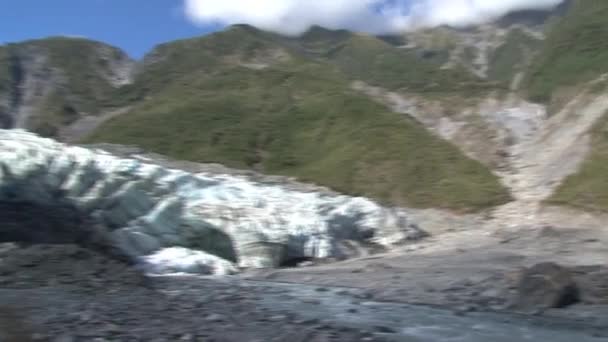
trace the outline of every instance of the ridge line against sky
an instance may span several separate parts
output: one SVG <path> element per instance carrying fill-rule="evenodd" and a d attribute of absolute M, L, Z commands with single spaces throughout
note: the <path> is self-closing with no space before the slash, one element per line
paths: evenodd
<path fill-rule="evenodd" d="M 518 10 L 551 9 L 565 0 L 185 0 L 185 13 L 193 22 L 204 25 L 213 24 L 227 25 L 236 24 L 249 24 L 263 29 L 290 35 L 301 34 L 314 25 L 335 29 L 347 29 L 376 34 L 397 33 L 420 27 L 430 27 L 442 25 L 461 26 L 484 23 Z"/>
<path fill-rule="evenodd" d="M 122 48 L 132 57 L 139 58 L 160 43 L 203 35 L 233 24 L 249 24 L 265 29 L 285 34 L 297 34 L 314 25 L 373 33 L 401 32 L 414 26 L 459 25 L 483 22 L 515 10 L 551 8 L 563 0 L 152 0 L 148 1 L 132 0 L 10 0 L 3 3 L 3 9 L 0 13 L 0 44 L 54 36 L 82 37 L 104 42 Z"/>

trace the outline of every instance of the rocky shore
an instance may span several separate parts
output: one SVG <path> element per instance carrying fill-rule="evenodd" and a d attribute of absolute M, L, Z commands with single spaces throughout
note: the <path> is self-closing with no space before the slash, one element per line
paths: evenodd
<path fill-rule="evenodd" d="M 258 341 L 458 341 L 520 341 L 547 340 L 568 342 L 572 340 L 598 342 L 608 337 L 607 326 L 588 319 L 578 319 L 574 316 L 524 316 L 492 312 L 489 306 L 447 307 L 414 306 L 391 301 L 379 292 L 356 287 L 319 286 L 280 283 L 269 281 L 249 281 L 239 277 L 162 276 L 144 277 L 137 269 L 96 252 L 73 245 L 37 245 L 26 247 L 4 243 L 0 252 L 0 340 L 10 342 L 37 341 L 63 342 L 88 341 L 221 341 L 225 342 Z M 472 292 L 479 289 L 478 284 L 471 284 L 469 298 L 462 296 L 463 302 L 475 297 Z"/>

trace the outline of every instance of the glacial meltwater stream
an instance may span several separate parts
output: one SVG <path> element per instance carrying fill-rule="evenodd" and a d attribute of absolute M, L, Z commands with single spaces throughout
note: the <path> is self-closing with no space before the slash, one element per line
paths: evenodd
<path fill-rule="evenodd" d="M 292 312 L 303 318 L 329 324 L 376 331 L 381 336 L 390 340 L 408 342 L 513 342 L 526 341 L 545 342 L 599 342 L 608 340 L 608 328 L 593 327 L 563 320 L 519 315 L 477 312 L 459 314 L 449 310 L 424 306 L 395 303 L 378 302 L 365 298 L 363 290 L 350 288 L 325 287 L 297 284 L 252 281 L 231 277 L 211 278 L 220 286 L 237 285 L 241 287 L 251 287 L 265 294 L 258 299 L 258 306 L 272 312 Z M 197 283 L 210 278 L 197 276 L 161 276 L 167 280 L 168 292 L 183 293 L 189 292 L 194 295 L 198 292 Z"/>

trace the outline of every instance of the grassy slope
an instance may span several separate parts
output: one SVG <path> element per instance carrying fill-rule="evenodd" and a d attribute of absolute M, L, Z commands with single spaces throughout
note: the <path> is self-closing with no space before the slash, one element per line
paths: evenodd
<path fill-rule="evenodd" d="M 98 72 L 107 68 L 106 64 L 99 54 L 100 48 L 110 48 L 104 44 L 84 39 L 58 38 L 49 38 L 51 39 L 42 40 L 35 43 L 48 49 L 50 64 L 62 70 L 67 78 L 67 87 L 70 94 L 78 99 L 76 104 L 79 108 L 79 111 L 90 112 L 95 112 L 111 96 L 114 91 L 112 85 Z M 111 48 L 115 56 L 121 53 L 118 49 Z"/>
<path fill-rule="evenodd" d="M 332 30 L 315 27 L 299 38 L 290 39 L 266 33 L 267 38 L 319 62 L 332 65 L 352 80 L 362 80 L 368 83 L 390 89 L 429 94 L 440 94 L 458 92 L 469 95 L 487 91 L 496 86 L 493 82 L 484 82 L 465 70 L 441 70 L 440 68 L 447 60 L 450 47 L 448 32 L 440 29 L 425 32 L 423 42 L 426 47 L 415 51 L 396 47 L 403 44 L 402 37 L 377 37 L 340 30 Z"/>
<path fill-rule="evenodd" d="M 555 24 L 544 53 L 536 62 L 535 69 L 529 80 L 530 94 L 534 99 L 548 101 L 559 87 L 572 87 L 595 78 L 600 74 L 608 72 L 608 1 L 576 0 L 574 6 L 564 20 Z M 592 131 L 591 152 L 577 173 L 567 178 L 547 202 L 553 204 L 573 206 L 589 210 L 608 211 L 608 147 L 608 113 L 595 126 Z M 590 91 L 598 93 L 607 91 L 606 83 L 598 83 Z"/>
<path fill-rule="evenodd" d="M 363 194 L 394 204 L 422 207 L 441 207 L 464 211 L 483 208 L 507 201 L 508 195 L 491 173 L 479 163 L 465 157 L 455 147 L 433 136 L 412 120 L 396 116 L 385 108 L 349 89 L 349 80 L 334 67 L 293 54 L 289 60 L 264 70 L 253 70 L 225 63 L 225 56 L 237 53 L 243 58 L 265 48 L 274 48 L 273 43 L 258 35 L 235 34 L 231 31 L 200 40 L 178 42 L 176 46 L 164 46 L 165 52 L 156 56 L 160 64 L 148 66 L 152 73 L 171 74 L 162 87 L 155 83 L 149 84 L 148 95 L 153 94 L 150 100 L 135 108 L 132 113 L 114 119 L 101 128 L 90 140 L 133 144 L 180 159 L 222 163 L 235 167 L 255 168 L 268 173 L 291 175 L 353 194 Z M 182 70 L 176 60 L 184 62 L 188 67 Z M 143 77 L 153 77 L 146 71 Z M 216 39 L 223 45 L 214 45 Z"/>
<path fill-rule="evenodd" d="M 513 78 L 517 70 L 523 70 L 526 66 L 528 56 L 541 42 L 531 37 L 519 29 L 514 29 L 508 35 L 504 44 L 497 48 L 490 58 L 490 62 L 488 76 L 492 79 L 502 82 L 508 86 Z"/>
<path fill-rule="evenodd" d="M 145 57 L 143 64 L 143 69 L 139 73 L 134 83 L 122 89 L 116 98 L 123 103 L 132 103 L 143 99 L 148 96 L 152 96 L 178 80 L 188 76 L 195 71 L 200 74 L 210 73 L 229 64 L 226 60 L 230 56 L 236 56 L 246 58 L 251 57 L 256 51 L 272 48 L 273 44 L 266 39 L 257 29 L 243 25 L 238 26 L 201 38 L 179 40 L 157 46 L 154 50 Z M 183 84 L 182 88 L 186 89 L 190 84 Z"/>
<path fill-rule="evenodd" d="M 552 27 L 543 49 L 534 62 L 526 82 L 529 97 L 533 100 L 541 102 L 549 102 L 558 88 L 576 86 L 581 83 L 595 78 L 599 74 L 608 72 L 608 1 L 588 0 L 574 0 L 573 5 L 566 16 Z"/>
<path fill-rule="evenodd" d="M 423 58 L 416 52 L 396 48 L 384 41 L 374 37 L 361 35 L 352 35 L 349 39 L 330 49 L 324 57 L 339 68 L 351 78 L 363 80 L 372 84 L 392 89 L 399 89 L 411 92 L 429 93 L 459 92 L 472 94 L 487 90 L 491 85 L 487 82 L 483 82 L 465 70 L 441 70 L 440 66 L 444 62 L 443 58 Z"/>
<path fill-rule="evenodd" d="M 592 132 L 592 150 L 589 156 L 577 173 L 567 178 L 548 202 L 554 204 L 563 204 L 593 210 L 608 211 L 608 112 L 603 119 L 596 124 Z"/>

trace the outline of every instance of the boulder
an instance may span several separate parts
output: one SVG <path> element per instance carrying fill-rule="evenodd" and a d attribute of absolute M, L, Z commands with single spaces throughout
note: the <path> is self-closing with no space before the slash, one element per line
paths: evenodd
<path fill-rule="evenodd" d="M 523 270 L 519 278 L 517 286 L 517 295 L 516 306 L 521 309 L 538 309 L 563 308 L 576 303 L 580 301 L 580 291 L 571 272 L 566 268 L 554 263 L 541 263 Z"/>

